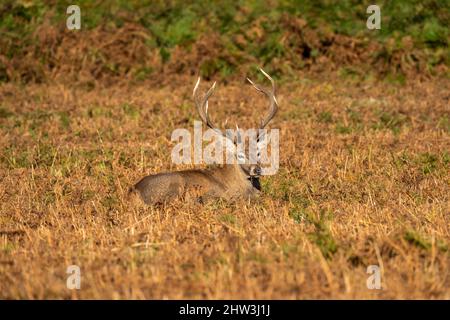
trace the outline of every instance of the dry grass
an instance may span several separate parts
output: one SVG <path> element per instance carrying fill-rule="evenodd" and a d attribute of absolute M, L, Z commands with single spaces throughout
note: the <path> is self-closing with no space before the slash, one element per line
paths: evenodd
<path fill-rule="evenodd" d="M 450 298 L 450 229 L 449 184 L 450 140 L 449 81 L 444 79 L 424 83 L 412 82 L 400 87 L 384 83 L 362 84 L 306 80 L 283 84 L 279 92 L 280 111 L 271 127 L 281 129 L 280 172 L 263 180 L 264 196 L 256 202 L 230 204 L 219 202 L 206 206 L 175 203 L 160 209 L 127 202 L 127 188 L 145 174 L 176 168 L 170 163 L 170 134 L 174 128 L 191 128 L 196 117 L 190 96 L 194 77 L 183 86 L 153 89 L 144 85 L 89 89 L 55 85 L 31 85 L 26 87 L 10 84 L 0 85 L 0 298 L 288 298 Z M 264 107 L 262 98 L 238 83 L 220 87 L 212 104 L 216 119 L 238 120 L 241 127 L 254 123 Z M 366 268 L 372 264 L 381 265 L 383 290 L 368 290 Z M 66 285 L 66 267 L 73 264 L 80 266 L 82 274 L 81 290 L 67 290 Z"/>

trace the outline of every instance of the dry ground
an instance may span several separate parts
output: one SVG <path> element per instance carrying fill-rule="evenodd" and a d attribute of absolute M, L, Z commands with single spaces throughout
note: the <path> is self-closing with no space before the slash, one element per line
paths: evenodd
<path fill-rule="evenodd" d="M 264 196 L 255 202 L 230 204 L 218 202 L 205 206 L 174 203 L 161 209 L 126 202 L 126 190 L 145 174 L 176 168 L 170 163 L 171 133 L 174 128 L 191 128 L 196 117 L 190 95 L 195 80 L 193 76 L 182 86 L 163 87 L 118 85 L 108 88 L 74 88 L 57 84 L 21 86 L 5 83 L 0 88 L 0 298 L 276 298 L 299 299 L 308 298 L 450 298 L 450 220 L 449 187 L 450 137 L 449 80 L 412 81 L 403 86 L 384 83 L 362 83 L 305 79 L 281 84 L 279 94 L 280 110 L 271 127 L 281 129 L 280 169 L 278 174 L 263 179 Z M 265 107 L 264 100 L 242 82 L 220 87 L 210 106 L 215 118 L 239 123 L 242 128 L 254 125 Z M 366 286 L 366 267 L 375 264 L 382 269 L 382 290 L 369 290 Z M 67 290 L 66 285 L 66 267 L 74 264 L 81 267 L 81 290 Z"/>

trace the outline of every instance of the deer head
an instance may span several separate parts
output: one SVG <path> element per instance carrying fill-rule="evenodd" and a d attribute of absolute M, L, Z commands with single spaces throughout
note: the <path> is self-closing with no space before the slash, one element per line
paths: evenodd
<path fill-rule="evenodd" d="M 256 84 L 247 77 L 247 81 L 257 90 L 265 95 L 269 101 L 268 111 L 265 117 L 261 120 L 256 136 L 256 147 L 257 152 L 256 157 L 256 161 L 250 161 L 242 147 L 243 139 L 239 128 L 236 124 L 236 134 L 233 136 L 225 133 L 216 126 L 209 117 L 208 100 L 214 92 L 216 85 L 216 81 L 213 84 L 202 98 L 198 97 L 197 93 L 201 79 L 199 77 L 193 91 L 193 95 L 198 113 L 203 123 L 219 135 L 223 137 L 228 150 L 231 150 L 235 158 L 236 162 L 249 179 L 258 178 L 261 174 L 260 155 L 262 148 L 266 148 L 269 138 L 263 130 L 275 115 L 278 109 L 278 103 L 275 95 L 276 89 L 274 81 L 264 70 L 260 69 L 263 74 L 271 83 L 272 88 L 270 90 Z"/>

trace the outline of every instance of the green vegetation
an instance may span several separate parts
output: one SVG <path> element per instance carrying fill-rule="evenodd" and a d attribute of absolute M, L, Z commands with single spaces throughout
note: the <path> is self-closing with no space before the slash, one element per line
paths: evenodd
<path fill-rule="evenodd" d="M 330 230 L 329 223 L 332 218 L 332 214 L 329 212 L 321 211 L 319 217 L 317 217 L 311 214 L 308 215 L 310 221 L 315 227 L 315 232 L 308 234 L 309 238 L 315 243 L 320 250 L 322 254 L 325 258 L 329 259 L 337 252 L 338 248 L 337 244 L 332 235 Z"/>
<path fill-rule="evenodd" d="M 427 250 L 431 250 L 432 245 L 431 241 L 418 232 L 413 230 L 407 230 L 404 235 L 404 239 L 409 243 L 421 249 Z M 447 252 L 448 251 L 448 247 L 446 243 L 445 242 L 441 240 L 437 240 L 436 242 L 436 246 L 439 250 L 443 252 Z"/>
<path fill-rule="evenodd" d="M 338 248 L 337 244 L 332 235 L 329 227 L 332 217 L 332 213 L 322 210 L 317 214 L 308 208 L 309 202 L 307 199 L 297 195 L 293 195 L 291 198 L 289 216 L 298 224 L 306 223 L 314 226 L 314 231 L 307 234 L 308 238 L 318 247 L 322 254 L 326 259 L 330 259 L 333 254 L 337 252 Z"/>
<path fill-rule="evenodd" d="M 440 64 L 448 65 L 449 54 L 448 50 L 450 6 L 448 2 L 435 0 L 418 1 L 420 0 L 379 1 L 382 17 L 381 30 L 370 30 L 366 28 L 367 2 L 352 0 L 332 2 L 326 0 L 312 1 L 301 0 L 255 1 L 187 1 L 121 0 L 104 2 L 82 0 L 77 2 L 81 9 L 83 32 L 90 32 L 99 28 L 113 37 L 127 25 L 137 26 L 143 33 L 147 50 L 158 52 L 163 63 L 179 63 L 180 56 L 174 55 L 176 48 L 182 48 L 187 56 L 202 41 L 206 41 L 209 53 L 198 62 L 202 75 L 209 77 L 215 74 L 228 76 L 245 64 L 269 66 L 267 71 L 274 75 L 288 75 L 292 70 L 304 68 L 316 63 L 321 56 L 339 60 L 340 52 L 334 52 L 346 42 L 359 41 L 362 51 L 370 50 L 369 54 L 354 58 L 370 67 L 370 62 L 390 65 L 389 70 L 380 70 L 393 81 L 402 81 L 403 64 L 421 65 L 421 60 L 429 70 Z M 58 38 L 53 45 L 61 45 L 61 38 L 69 35 L 64 33 L 67 6 L 72 3 L 64 1 L 31 0 L 27 1 L 7 0 L 0 3 L 0 58 L 0 82 L 18 78 L 27 81 L 44 78 L 45 67 L 54 68 L 53 52 L 39 50 L 49 44 L 45 42 L 47 29 L 55 27 L 52 35 Z M 91 49 L 91 58 L 102 62 L 106 71 L 113 75 L 132 73 L 136 80 L 144 79 L 158 69 L 139 61 L 132 67 L 123 65 L 119 57 L 109 57 L 100 47 Z M 14 70 L 9 64 L 11 60 L 19 59 L 33 52 L 36 56 L 35 62 L 42 64 L 41 68 L 35 67 L 32 72 Z M 344 65 L 341 70 L 344 76 L 360 76 L 364 74 L 352 66 Z M 377 47 L 368 47 L 373 42 L 377 43 Z M 337 40 L 336 35 L 345 36 Z"/>
<path fill-rule="evenodd" d="M 374 130 L 375 129 L 390 129 L 394 134 L 398 134 L 400 131 L 402 126 L 407 123 L 408 119 L 407 117 L 399 113 L 391 112 L 384 112 L 384 111 L 379 113 L 379 121 L 373 125 Z"/>

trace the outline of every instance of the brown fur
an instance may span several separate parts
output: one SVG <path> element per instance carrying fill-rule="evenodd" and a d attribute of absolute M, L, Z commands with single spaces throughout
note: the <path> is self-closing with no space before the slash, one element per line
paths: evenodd
<path fill-rule="evenodd" d="M 208 169 L 190 170 L 162 173 L 146 176 L 137 183 L 130 191 L 139 194 L 143 201 L 147 204 L 157 204 L 165 202 L 181 196 L 187 193 L 195 193 L 197 200 L 202 202 L 214 198 L 221 198 L 227 200 L 232 200 L 240 198 L 251 198 L 257 195 L 259 191 L 252 183 L 240 165 L 234 164 Z"/>

